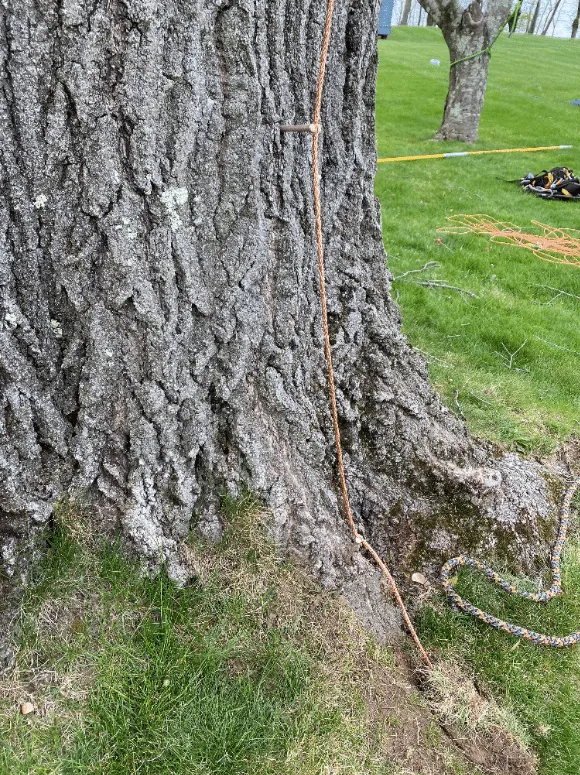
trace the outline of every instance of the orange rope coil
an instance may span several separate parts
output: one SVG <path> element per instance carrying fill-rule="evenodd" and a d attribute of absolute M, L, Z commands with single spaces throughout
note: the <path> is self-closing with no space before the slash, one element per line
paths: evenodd
<path fill-rule="evenodd" d="M 438 233 L 457 234 L 475 233 L 490 236 L 492 241 L 503 244 L 510 244 L 530 250 L 540 259 L 551 262 L 576 266 L 580 266 L 580 231 L 573 229 L 565 229 L 549 226 L 533 220 L 532 224 L 542 230 L 542 234 L 523 232 L 521 228 L 514 224 L 507 222 L 501 222 L 485 214 L 457 214 L 446 218 L 452 225 L 439 228 Z"/>

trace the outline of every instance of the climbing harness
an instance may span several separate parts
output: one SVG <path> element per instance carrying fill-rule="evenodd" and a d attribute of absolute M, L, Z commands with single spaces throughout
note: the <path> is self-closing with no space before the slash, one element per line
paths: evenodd
<path fill-rule="evenodd" d="M 446 562 L 441 571 L 441 583 L 445 592 L 455 607 L 474 616 L 495 628 L 522 638 L 538 645 L 560 648 L 568 647 L 580 643 L 580 631 L 564 636 L 552 636 L 539 633 L 500 619 L 480 609 L 461 597 L 454 589 L 455 580 L 450 576 L 455 569 L 466 566 L 475 568 L 484 574 L 488 580 L 511 595 L 538 602 L 544 603 L 562 594 L 560 563 L 570 521 L 570 508 L 573 497 L 580 486 L 580 477 L 577 477 L 565 491 L 562 502 L 558 534 L 552 549 L 551 560 L 552 584 L 546 591 L 535 593 L 519 590 L 493 570 L 476 559 L 463 555 L 453 558 Z"/>
<path fill-rule="evenodd" d="M 377 163 L 385 163 L 429 159 L 447 158 L 478 155 L 484 155 L 500 153 L 515 153 L 534 152 L 548 150 L 568 149 L 573 147 L 570 145 L 558 145 L 554 146 L 527 148 L 517 148 L 473 151 L 453 152 L 419 155 L 382 158 L 377 159 Z"/>
<path fill-rule="evenodd" d="M 546 199 L 554 199 L 580 201 L 580 179 L 574 175 L 572 170 L 566 167 L 555 167 L 548 171 L 544 170 L 536 175 L 529 173 L 518 181 L 521 186 L 525 191 Z"/>
<path fill-rule="evenodd" d="M 334 10 L 334 0 L 328 0 L 327 5 L 320 57 L 313 120 L 311 124 L 299 125 L 285 125 L 279 128 L 286 132 L 306 132 L 312 135 L 312 175 L 315 228 L 321 307 L 321 321 L 327 370 L 331 413 L 336 449 L 340 486 L 346 517 L 354 542 L 369 553 L 387 580 L 411 636 L 425 664 L 431 668 L 431 661 L 422 645 L 411 621 L 395 581 L 385 564 L 369 542 L 358 532 L 352 512 L 345 473 L 338 416 L 334 373 L 328 323 L 321 201 L 320 182 L 320 136 L 322 131 L 321 120 L 322 101 L 328 53 Z"/>

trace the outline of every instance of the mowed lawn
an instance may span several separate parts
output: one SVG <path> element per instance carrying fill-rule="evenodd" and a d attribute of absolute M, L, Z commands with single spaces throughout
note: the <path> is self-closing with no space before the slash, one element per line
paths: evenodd
<path fill-rule="evenodd" d="M 517 185 L 502 182 L 561 164 L 580 170 L 580 107 L 568 104 L 580 95 L 580 42 L 518 35 L 509 39 L 504 34 L 494 46 L 478 144 L 466 146 L 460 143 L 438 143 L 431 140 L 440 124 L 446 94 L 449 58 L 440 30 L 396 27 L 388 40 L 380 40 L 376 116 L 378 157 L 455 151 L 571 144 L 576 147 L 567 150 L 378 164 L 375 190 L 381 202 L 384 239 L 390 269 L 395 277 L 435 260 L 441 267 L 396 281 L 394 287 L 403 311 L 404 329 L 413 345 L 429 354 L 432 380 L 455 412 L 455 395 L 472 431 L 524 451 L 547 452 L 574 431 L 580 431 L 580 268 L 546 263 L 527 250 L 489 243 L 488 237 L 473 235 L 441 235 L 436 232 L 449 215 L 481 213 L 533 230 L 532 220 L 559 227 L 580 228 L 580 203 L 544 201 L 522 193 Z M 478 296 L 416 285 L 415 281 L 441 280 Z M 524 344 L 509 369 L 504 357 Z M 439 68 L 429 63 L 432 58 L 441 60 Z M 567 292 L 557 298 L 553 287 Z"/>
<path fill-rule="evenodd" d="M 404 330 L 415 347 L 429 354 L 431 379 L 453 410 L 463 412 L 472 431 L 516 450 L 544 454 L 580 430 L 580 268 L 544 262 L 527 250 L 490 243 L 486 237 L 474 235 L 444 235 L 437 232 L 449 215 L 482 213 L 526 227 L 534 220 L 557 227 L 580 228 L 580 203 L 544 201 L 522 193 L 516 185 L 501 181 L 561 164 L 580 170 L 580 107 L 568 104 L 580 95 L 580 41 L 504 35 L 494 47 L 479 142 L 472 146 L 430 141 L 440 124 L 446 92 L 449 57 L 439 30 L 396 28 L 388 40 L 379 42 L 380 63 L 377 90 L 377 140 L 379 157 L 465 150 L 574 144 L 571 150 L 379 164 L 375 189 L 381 201 L 384 239 L 390 269 L 395 277 L 434 261 L 440 268 L 404 277 L 393 284 L 403 312 Z M 419 631 L 430 649 L 447 657 L 462 656 L 472 665 L 481 684 L 516 714 L 539 757 L 541 775 L 577 775 L 580 771 L 580 647 L 566 650 L 542 649 L 496 631 L 467 615 L 453 612 L 439 593 L 418 617 Z M 474 574 L 462 573 L 458 590 L 472 602 L 497 615 L 550 634 L 563 634 L 580 629 L 580 542 L 573 536 L 568 543 L 563 578 L 566 595 L 544 607 L 505 595 Z M 478 296 L 417 285 L 415 281 L 440 280 Z M 441 61 L 441 67 L 428 64 L 433 57 Z M 510 363 L 508 354 L 522 347 Z"/>

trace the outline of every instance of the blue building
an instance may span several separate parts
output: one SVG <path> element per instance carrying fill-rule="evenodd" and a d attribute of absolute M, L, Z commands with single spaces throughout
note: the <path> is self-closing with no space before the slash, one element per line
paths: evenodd
<path fill-rule="evenodd" d="M 394 0 L 381 0 L 381 5 L 378 20 L 378 36 L 385 39 L 391 32 L 391 24 Z"/>

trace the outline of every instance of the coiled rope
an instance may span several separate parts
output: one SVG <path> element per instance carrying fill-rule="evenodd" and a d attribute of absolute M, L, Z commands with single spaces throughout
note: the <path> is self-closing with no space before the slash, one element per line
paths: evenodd
<path fill-rule="evenodd" d="M 453 558 L 446 562 L 441 571 L 441 582 L 444 590 L 454 606 L 499 630 L 515 635 L 538 645 L 560 648 L 568 647 L 580 643 L 580 631 L 564 636 L 552 636 L 539 633 L 500 619 L 480 609 L 464 599 L 455 591 L 451 574 L 458 568 L 465 566 L 475 568 L 484 574 L 488 580 L 509 594 L 537 602 L 544 603 L 562 594 L 561 575 L 561 557 L 569 527 L 571 502 L 580 485 L 580 478 L 578 476 L 566 490 L 563 496 L 557 537 L 552 549 L 551 560 L 552 584 L 546 591 L 535 593 L 519 590 L 493 570 L 476 559 L 463 555 Z"/>
<path fill-rule="evenodd" d="M 575 229 L 564 229 L 546 225 L 534 220 L 532 224 L 543 231 L 541 235 L 528 232 L 524 232 L 522 228 L 509 222 L 501 222 L 486 214 L 456 214 L 447 218 L 451 225 L 438 228 L 438 233 L 455 234 L 463 234 L 474 233 L 489 236 L 491 240 L 497 243 L 513 245 L 531 250 L 538 258 L 550 262 L 580 267 L 580 231 Z"/>

